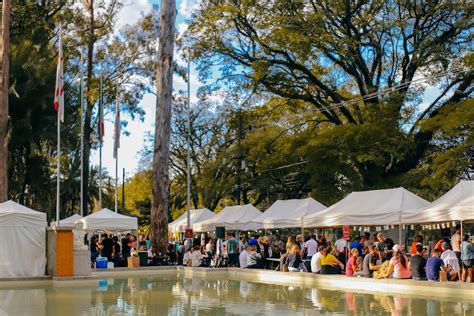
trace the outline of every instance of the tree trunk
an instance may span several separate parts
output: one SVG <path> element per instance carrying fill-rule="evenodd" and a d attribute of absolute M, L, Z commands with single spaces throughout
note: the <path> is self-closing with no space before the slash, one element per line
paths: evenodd
<path fill-rule="evenodd" d="M 155 134 L 153 164 L 153 180 L 152 195 L 151 216 L 150 220 L 151 224 L 151 243 L 155 246 L 157 251 L 162 253 L 166 252 L 168 244 L 168 210 L 169 188 L 169 155 L 171 114 L 172 92 L 173 66 L 174 33 L 176 12 L 174 0 L 162 0 L 161 7 L 159 27 L 160 31 L 157 67 L 157 89 Z"/>
<path fill-rule="evenodd" d="M 92 113 L 94 105 L 90 103 L 88 98 L 86 96 L 86 105 L 84 121 L 84 143 L 83 166 L 83 206 L 84 216 L 89 215 L 89 178 L 90 174 L 89 170 L 90 166 L 91 134 L 92 134 L 91 121 Z M 89 29 L 87 53 L 87 68 L 86 79 L 87 87 L 91 87 L 91 82 L 93 78 L 94 47 L 96 39 L 95 36 L 94 1 L 90 0 L 87 4 L 88 4 L 87 10 L 89 11 Z M 89 91 L 87 88 L 85 92 Z"/>
<path fill-rule="evenodd" d="M 2 6 L 2 19 L 0 25 L 0 68 L 1 66 L 0 73 L 0 203 L 8 200 L 8 121 L 8 101 L 9 67 L 9 40 L 10 18 L 10 0 L 4 0 Z"/>

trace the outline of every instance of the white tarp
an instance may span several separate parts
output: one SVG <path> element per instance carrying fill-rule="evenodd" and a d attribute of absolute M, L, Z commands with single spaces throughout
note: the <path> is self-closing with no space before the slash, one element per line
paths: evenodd
<path fill-rule="evenodd" d="M 207 220 L 216 215 L 212 212 L 206 208 L 201 208 L 203 209 L 196 209 L 190 210 L 190 218 L 191 226 L 192 224 Z M 187 224 L 187 214 L 185 211 L 179 218 L 172 222 L 168 224 L 168 230 L 172 232 L 184 232 Z"/>
<path fill-rule="evenodd" d="M 302 227 L 304 217 L 315 214 L 327 208 L 317 201 L 311 198 L 307 198 L 305 199 L 278 200 L 274 203 L 263 213 L 257 218 L 252 221 L 250 221 L 245 225 L 243 230 L 271 229 L 280 228 L 289 228 Z"/>
<path fill-rule="evenodd" d="M 429 204 L 429 202 L 401 187 L 392 189 L 376 190 L 357 192 L 353 192 L 338 202 L 329 207 L 322 212 L 304 219 L 304 227 L 326 227 L 348 225 L 398 225 L 400 222 L 401 211 L 405 210 L 417 208 L 425 206 Z"/>
<path fill-rule="evenodd" d="M 245 204 L 247 205 L 228 206 L 223 209 L 217 214 L 211 218 L 207 220 L 196 223 L 193 226 L 193 230 L 197 232 L 203 232 L 214 231 L 216 227 L 225 227 L 226 230 L 243 230 L 244 225 L 260 216 L 262 213 L 251 204 Z"/>
<path fill-rule="evenodd" d="M 60 226 L 63 227 L 73 227 L 77 224 L 83 224 L 79 221 L 84 218 L 78 214 L 73 214 L 73 215 L 64 219 L 60 220 Z M 57 226 L 56 225 L 56 221 L 52 222 L 51 222 L 50 226 L 53 227 Z"/>
<path fill-rule="evenodd" d="M 0 277 L 39 276 L 45 276 L 46 260 L 45 254 L 46 248 L 46 232 L 47 222 L 45 213 L 38 212 L 12 201 L 8 201 L 0 204 L 0 242 Z"/>
<path fill-rule="evenodd" d="M 97 230 L 116 231 L 133 230 L 137 229 L 138 225 L 136 217 L 131 217 L 116 213 L 106 208 L 91 214 L 79 220 L 83 225 L 83 230 Z"/>
<path fill-rule="evenodd" d="M 474 220 L 474 181 L 461 181 L 449 191 L 439 198 L 427 206 L 417 209 L 409 210 L 402 212 L 402 223 L 408 224 L 425 223 L 448 221 L 469 220 Z"/>

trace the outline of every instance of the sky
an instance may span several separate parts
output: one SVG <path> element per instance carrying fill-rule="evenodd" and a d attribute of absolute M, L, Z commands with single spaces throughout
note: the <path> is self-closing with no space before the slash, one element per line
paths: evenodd
<path fill-rule="evenodd" d="M 122 168 L 125 168 L 127 179 L 137 172 L 139 157 L 138 153 L 143 147 L 146 134 L 154 130 L 156 97 L 151 94 L 146 94 L 140 104 L 145 113 L 143 122 L 139 117 L 134 119 L 123 113 L 121 119 L 128 121 L 126 129 L 130 134 L 128 136 L 122 135 L 120 141 L 119 160 L 118 164 L 119 176 L 119 181 L 122 181 Z M 127 0 L 119 15 L 117 29 L 119 29 L 127 24 L 133 24 L 143 15 L 161 2 L 160 0 Z M 103 166 L 108 172 L 111 177 L 115 177 L 115 161 L 113 158 L 113 132 L 114 128 L 113 123 L 113 113 L 109 113 L 110 117 L 106 117 L 105 126 L 105 133 L 103 151 Z M 187 26 L 192 10 L 196 8 L 200 0 L 176 0 L 178 15 L 176 21 L 176 31 L 181 32 L 186 30 Z M 439 87 L 427 87 L 422 99 L 421 110 L 429 105 L 439 93 Z M 191 66 L 191 103 L 197 102 L 196 92 L 200 85 L 195 67 Z M 185 82 L 181 77 L 174 75 L 173 88 L 177 91 L 186 91 L 187 87 Z M 99 165 L 99 155 L 98 151 L 93 151 L 91 157 L 91 164 Z M 186 62 L 175 54 L 175 57 L 179 65 L 186 67 Z"/>
<path fill-rule="evenodd" d="M 122 181 L 122 168 L 125 168 L 127 179 L 137 171 L 139 157 L 138 153 L 143 147 L 146 134 L 154 130 L 156 98 L 151 94 L 146 94 L 141 102 L 140 106 L 144 109 L 145 113 L 143 122 L 137 117 L 134 119 L 127 115 L 121 112 L 121 119 L 127 121 L 127 125 L 126 129 L 130 134 L 126 136 L 122 134 L 120 139 L 119 160 L 118 158 L 119 181 Z M 117 29 L 119 29 L 127 24 L 134 24 L 145 13 L 151 11 L 154 4 L 159 4 L 161 0 L 127 0 L 125 3 L 119 15 Z M 109 117 L 105 117 L 105 133 L 103 150 L 102 154 L 103 168 L 105 168 L 111 177 L 115 178 L 115 162 L 113 155 L 114 114 L 109 112 Z M 197 4 L 197 0 L 177 0 L 178 15 L 176 21 L 176 31 L 185 31 L 187 26 L 186 21 L 190 17 L 191 11 Z M 197 101 L 196 91 L 200 85 L 197 78 L 197 74 L 193 65 L 191 68 L 191 103 Z M 181 77 L 174 75 L 173 88 L 177 91 L 187 91 L 186 83 Z M 99 151 L 93 151 L 91 157 L 91 164 L 95 165 L 99 165 Z M 182 66 L 186 66 L 186 62 L 178 57 L 177 62 Z"/>

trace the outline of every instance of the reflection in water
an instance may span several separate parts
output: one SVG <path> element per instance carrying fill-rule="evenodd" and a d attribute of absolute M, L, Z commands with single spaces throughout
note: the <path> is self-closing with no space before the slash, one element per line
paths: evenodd
<path fill-rule="evenodd" d="M 99 316 L 111 315 L 194 315 L 198 314 L 211 315 L 289 315 L 463 315 L 474 315 L 474 307 L 472 302 L 416 298 L 405 296 L 374 294 L 362 294 L 351 292 L 334 291 L 293 286 L 270 285 L 246 281 L 175 278 L 153 278 L 144 277 L 136 278 L 99 280 L 93 285 L 89 282 L 71 287 L 49 287 L 29 289 L 0 289 L 0 316 L 9 315 L 89 315 Z"/>

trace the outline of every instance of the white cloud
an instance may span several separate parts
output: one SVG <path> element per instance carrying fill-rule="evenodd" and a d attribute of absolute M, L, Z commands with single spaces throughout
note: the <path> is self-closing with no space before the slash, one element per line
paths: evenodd
<path fill-rule="evenodd" d="M 145 0 L 129 0 L 124 2 L 123 6 L 118 16 L 116 29 L 117 31 L 126 25 L 131 25 L 137 22 L 141 17 L 143 15 L 148 12 L 152 9 L 152 4 Z"/>
<path fill-rule="evenodd" d="M 199 8 L 200 2 L 199 0 L 182 0 L 179 7 L 178 11 L 181 16 L 187 19 L 191 17 L 194 11 Z"/>

